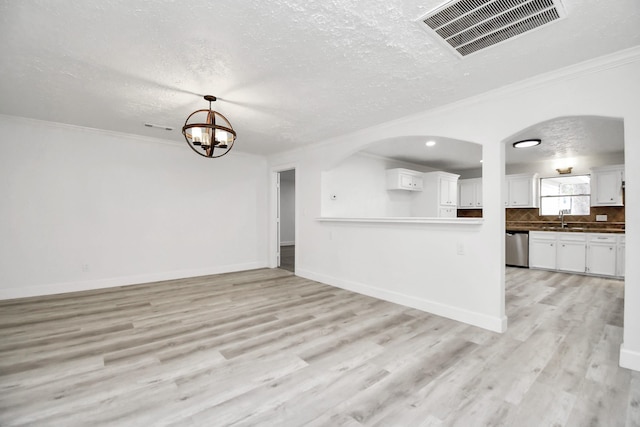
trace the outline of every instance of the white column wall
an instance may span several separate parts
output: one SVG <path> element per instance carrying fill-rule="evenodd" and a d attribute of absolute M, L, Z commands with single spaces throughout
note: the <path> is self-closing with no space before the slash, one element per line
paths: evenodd
<path fill-rule="evenodd" d="M 234 152 L 220 159 L 206 159 L 198 156 L 183 144 L 4 116 L 0 116 L 0 280 L 0 299 L 80 290 L 201 275 L 263 267 L 267 265 L 268 191 L 266 158 Z"/>
<path fill-rule="evenodd" d="M 633 118 L 625 119 L 625 172 L 626 186 L 625 190 L 626 254 L 626 262 L 624 320 L 624 339 L 621 349 L 620 362 L 621 366 L 640 371 L 640 264 L 636 261 L 640 259 L 640 106 L 636 106 L 636 110 Z M 637 88 L 639 78 L 635 74 L 636 84 L 635 96 L 638 101 L 640 94 Z"/>

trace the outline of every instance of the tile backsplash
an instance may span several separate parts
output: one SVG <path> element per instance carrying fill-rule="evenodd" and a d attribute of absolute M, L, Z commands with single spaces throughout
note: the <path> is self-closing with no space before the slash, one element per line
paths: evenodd
<path fill-rule="evenodd" d="M 607 222 L 598 223 L 604 225 L 611 223 L 623 224 L 625 221 L 625 207 L 612 207 L 591 207 L 590 215 L 578 216 L 572 216 L 570 215 L 565 217 L 566 221 L 574 223 L 575 222 L 587 223 L 596 222 L 596 215 L 607 215 Z M 548 216 L 539 216 L 539 208 L 507 208 L 505 214 L 506 222 L 551 222 L 558 221 L 558 215 Z M 482 217 L 482 209 L 458 209 L 457 216 L 462 218 L 469 217 Z"/>
<path fill-rule="evenodd" d="M 609 226 L 621 229 L 625 229 L 625 210 L 624 206 L 617 206 L 595 207 L 590 207 L 590 215 L 569 215 L 565 216 L 565 221 L 572 223 L 590 223 L 590 226 L 599 227 L 605 227 Z M 538 208 L 505 208 L 505 218 L 507 225 L 517 223 L 521 225 L 525 223 L 551 223 L 559 221 L 558 215 L 546 216 L 540 216 Z M 483 209 L 457 209 L 457 217 L 463 218 L 468 217 L 483 217 Z M 603 222 L 596 222 L 596 215 L 607 215 L 607 220 Z M 623 189 L 623 202 L 625 197 Z"/>
<path fill-rule="evenodd" d="M 596 215 L 607 215 L 607 223 L 625 223 L 625 207 L 610 206 L 610 207 L 591 207 L 590 214 L 581 216 L 575 215 L 565 216 L 566 220 L 572 222 L 596 222 Z M 506 211 L 506 222 L 512 222 L 516 221 L 521 222 L 546 221 L 557 221 L 558 215 L 548 216 L 539 216 L 539 208 L 508 208 Z"/>

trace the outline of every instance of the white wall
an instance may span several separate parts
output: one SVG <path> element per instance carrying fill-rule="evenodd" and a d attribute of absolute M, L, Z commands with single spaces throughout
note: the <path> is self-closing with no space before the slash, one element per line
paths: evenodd
<path fill-rule="evenodd" d="M 221 159 L 202 159 L 182 144 L 16 118 L 0 116 L 0 181 L 2 198 L 0 212 L 0 298 L 18 297 L 169 279 L 261 267 L 267 265 L 267 210 L 266 159 L 234 151 Z"/>
<path fill-rule="evenodd" d="M 364 153 L 356 153 L 322 174 L 322 216 L 335 217 L 409 217 L 416 196 L 416 192 L 404 191 L 386 191 L 386 170 L 400 167 L 423 172 L 432 170 L 423 166 L 409 164 Z"/>
<path fill-rule="evenodd" d="M 281 171 L 280 190 L 281 224 L 281 245 L 295 245 L 295 170 Z"/>
<path fill-rule="evenodd" d="M 299 205 L 304 207 L 299 216 L 297 274 L 368 294 L 424 308 L 436 313 L 494 330 L 503 330 L 506 325 L 504 302 L 504 213 L 502 198 L 504 174 L 504 139 L 534 124 L 558 117 L 576 115 L 596 115 L 623 118 L 625 126 L 625 153 L 627 188 L 627 259 L 640 259 L 640 202 L 635 195 L 640 194 L 640 81 L 640 48 L 624 52 L 524 82 L 438 109 L 415 115 L 326 141 L 314 147 L 273 156 L 270 160 L 272 170 L 282 164 L 295 163 L 298 168 Z M 413 224 L 329 223 L 316 220 L 321 213 L 321 173 L 370 143 L 399 135 L 433 135 L 478 142 L 483 145 L 483 173 L 484 223 L 480 226 Z M 625 325 L 622 364 L 640 369 L 640 265 L 628 263 L 626 274 Z M 459 245 L 464 249 L 464 255 L 457 254 Z"/>

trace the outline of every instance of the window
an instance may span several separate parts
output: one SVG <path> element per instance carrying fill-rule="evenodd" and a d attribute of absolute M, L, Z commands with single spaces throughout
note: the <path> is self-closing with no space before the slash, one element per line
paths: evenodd
<path fill-rule="evenodd" d="M 590 215 L 590 175 L 577 175 L 575 176 L 563 176 L 540 179 L 540 215 L 559 215 L 562 210 L 565 215 Z"/>

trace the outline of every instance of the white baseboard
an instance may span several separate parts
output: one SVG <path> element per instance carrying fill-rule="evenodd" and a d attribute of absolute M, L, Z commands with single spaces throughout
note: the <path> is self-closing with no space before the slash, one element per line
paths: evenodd
<path fill-rule="evenodd" d="M 267 267 L 267 262 L 251 262 L 240 264 L 220 266 L 202 269 L 185 270 L 129 276 L 71 282 L 67 282 L 15 288 L 0 289 L 0 300 L 57 294 L 90 290 L 146 283 L 194 277 L 248 270 Z"/>
<path fill-rule="evenodd" d="M 620 347 L 620 355 L 619 364 L 621 367 L 637 371 L 640 371 L 640 352 L 626 349 L 623 342 Z"/>
<path fill-rule="evenodd" d="M 295 241 L 281 241 L 280 244 L 282 246 L 293 246 L 295 245 Z"/>
<path fill-rule="evenodd" d="M 492 331 L 502 333 L 507 330 L 507 317 L 495 317 L 444 304 L 391 291 L 352 281 L 340 279 L 327 275 L 310 271 L 304 269 L 296 268 L 296 275 L 302 277 L 334 286 L 354 292 L 391 302 L 410 307 L 433 314 L 479 327 Z"/>

